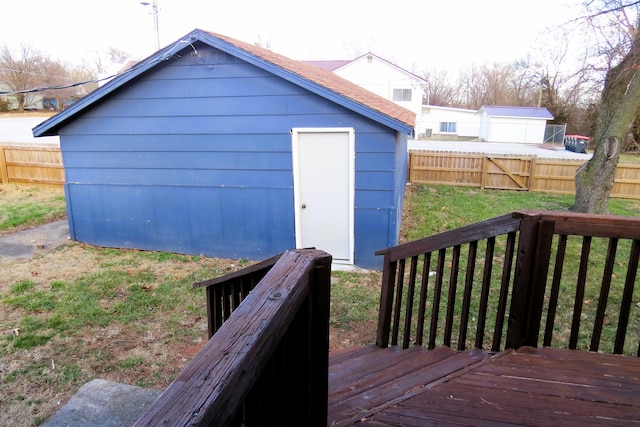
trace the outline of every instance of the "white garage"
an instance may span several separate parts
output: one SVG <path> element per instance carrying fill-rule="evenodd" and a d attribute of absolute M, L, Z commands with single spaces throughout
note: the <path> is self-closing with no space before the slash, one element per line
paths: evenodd
<path fill-rule="evenodd" d="M 480 119 L 480 128 L 479 137 L 485 141 L 498 142 L 523 143 L 543 143 L 547 120 L 552 120 L 553 116 L 546 108 L 524 107 L 482 106 L 478 112 Z"/>

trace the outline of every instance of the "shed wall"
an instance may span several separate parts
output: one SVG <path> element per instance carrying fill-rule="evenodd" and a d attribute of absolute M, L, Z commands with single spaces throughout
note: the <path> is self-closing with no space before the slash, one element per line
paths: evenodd
<path fill-rule="evenodd" d="M 95 245 L 169 251 L 229 258 L 262 259 L 295 246 L 291 141 L 290 129 L 294 127 L 354 127 L 356 132 L 355 228 L 355 264 L 367 268 L 379 268 L 382 262 L 373 255 L 376 250 L 397 243 L 402 199 L 398 196 L 397 182 L 406 177 L 406 149 L 397 150 L 405 136 L 398 137 L 394 131 L 256 67 L 208 46 L 197 46 L 198 56 L 188 55 L 161 64 L 71 122 L 59 131 L 65 169 L 69 219 L 72 238 Z"/>
<path fill-rule="evenodd" d="M 544 143 L 544 134 L 546 123 L 546 119 L 530 119 L 519 117 L 510 118 L 506 117 L 492 117 L 483 115 L 480 129 L 481 133 L 480 137 L 488 141 L 495 142 L 528 143 Z"/>

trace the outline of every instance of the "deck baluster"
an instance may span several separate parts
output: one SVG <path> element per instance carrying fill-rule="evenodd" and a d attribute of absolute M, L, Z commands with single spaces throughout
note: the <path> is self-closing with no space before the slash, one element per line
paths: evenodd
<path fill-rule="evenodd" d="M 407 291 L 407 296 L 405 314 L 405 320 L 403 338 L 403 348 L 408 348 L 410 344 L 412 327 L 411 329 L 413 309 L 416 276 L 417 272 L 418 256 L 411 257 L 409 280 Z"/>
<path fill-rule="evenodd" d="M 557 249 L 556 252 L 556 260 L 554 266 L 554 274 L 550 291 L 544 337 L 543 338 L 543 346 L 551 347 L 553 336 L 553 331 L 558 301 L 560 286 L 564 264 L 564 259 L 566 251 L 567 237 L 566 233 L 559 236 Z"/>
<path fill-rule="evenodd" d="M 503 332 L 506 313 L 512 270 L 516 245 L 516 232 L 512 232 L 508 234 L 504 257 L 504 258 L 499 297 L 497 308 L 493 342 L 492 343 L 492 351 L 496 352 L 501 349 Z"/>
<path fill-rule="evenodd" d="M 457 350 L 466 350 L 466 340 L 470 307 L 476 260 L 478 241 L 473 241 L 469 243 L 466 271 L 465 284 L 463 296 L 462 308 L 460 322 L 460 327 Z"/>
<path fill-rule="evenodd" d="M 577 349 L 578 337 L 584 298 L 589 256 L 592 238 L 591 236 L 584 236 L 583 239 L 581 256 L 577 282 L 576 287 L 576 294 L 574 302 L 574 306 L 569 343 L 569 349 Z"/>
<path fill-rule="evenodd" d="M 614 354 L 622 354 L 624 347 L 625 338 L 627 330 L 633 293 L 640 257 L 640 240 L 634 240 L 632 244 L 629 259 L 622 298 L 621 302 L 619 318 L 614 345 Z M 637 356 L 640 357 L 640 339 Z"/>
<path fill-rule="evenodd" d="M 432 308 L 428 349 L 434 349 L 436 345 L 436 340 L 438 324 L 438 319 L 443 280 L 445 259 L 446 255 L 446 249 L 441 249 L 438 253 L 436 276 Z"/>
<path fill-rule="evenodd" d="M 394 312 L 394 317 L 392 326 L 392 330 L 391 345 L 395 347 L 398 343 L 401 309 L 403 296 L 404 284 L 405 269 L 406 259 L 402 258 L 398 264 L 397 277 L 397 282 L 395 295 Z"/>
<path fill-rule="evenodd" d="M 491 277 L 493 265 L 493 259 L 495 247 L 495 237 L 491 237 L 487 240 L 485 252 L 485 258 L 483 272 L 483 278 L 481 288 L 481 292 L 478 311 L 478 320 L 476 333 L 475 348 L 483 348 L 483 343 L 487 312 L 490 288 L 491 284 Z"/>
<path fill-rule="evenodd" d="M 594 323 L 592 338 L 590 347 L 590 351 L 598 351 L 604 320 L 612 277 L 618 242 L 618 238 L 609 238 L 609 243 L 602 280 L 602 285 L 600 291 L 600 295 Z"/>
<path fill-rule="evenodd" d="M 453 248 L 449 282 L 449 286 L 447 304 L 447 309 L 445 321 L 444 336 L 444 345 L 451 347 L 451 340 L 455 308 L 455 303 L 459 269 L 460 255 L 461 245 L 457 245 L 453 247 Z"/>
<path fill-rule="evenodd" d="M 419 305 L 416 332 L 416 345 L 423 346 L 423 341 L 425 317 L 428 294 L 428 285 L 430 274 L 431 251 L 424 255 L 423 262 Z"/>

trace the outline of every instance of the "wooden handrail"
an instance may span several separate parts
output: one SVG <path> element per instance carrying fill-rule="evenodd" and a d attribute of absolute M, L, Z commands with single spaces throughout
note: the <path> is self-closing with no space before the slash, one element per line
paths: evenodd
<path fill-rule="evenodd" d="M 326 426 L 328 385 L 329 293 L 331 257 L 322 251 L 312 250 L 286 251 L 207 343 L 136 424 L 136 426 L 274 425 L 301 425 Z M 273 405 L 264 405 L 274 399 Z"/>
<path fill-rule="evenodd" d="M 249 294 L 281 257 L 282 253 L 240 270 L 220 277 L 199 282 L 193 284 L 194 289 L 204 287 L 206 292 L 206 301 L 209 339 L 219 329 L 226 320 L 228 320 L 231 314 Z"/>
<path fill-rule="evenodd" d="M 640 218 L 563 212 L 523 211 L 484 221 L 377 252 L 384 257 L 384 266 L 377 339 L 378 346 L 401 345 L 405 348 L 413 344 L 433 348 L 438 345 L 455 346 L 461 350 L 471 346 L 495 351 L 523 346 L 561 346 L 627 354 L 634 353 L 638 333 L 639 314 L 631 309 L 640 255 Z M 608 343 L 615 341 L 611 348 L 601 348 L 601 341 L 607 329 Z M 614 289 L 621 302 L 611 297 Z M 569 331 L 566 339 L 560 329 Z"/>
<path fill-rule="evenodd" d="M 472 241 L 477 241 L 519 230 L 518 229 L 520 218 L 514 218 L 514 214 L 509 214 L 441 233 L 418 240 L 377 251 L 375 255 L 389 255 L 389 260 L 393 262 L 403 258 L 407 258 L 429 252 L 435 252 L 439 250 L 468 243 Z"/>

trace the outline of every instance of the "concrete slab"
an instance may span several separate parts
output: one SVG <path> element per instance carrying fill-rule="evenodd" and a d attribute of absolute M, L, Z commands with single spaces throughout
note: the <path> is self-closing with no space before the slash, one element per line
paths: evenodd
<path fill-rule="evenodd" d="M 0 257 L 5 258 L 29 258 L 38 253 L 53 249 L 63 244 L 69 240 L 69 229 L 67 220 L 60 220 L 5 236 L 0 238 Z"/>
<path fill-rule="evenodd" d="M 100 379 L 95 379 L 82 386 L 66 405 L 61 408 L 56 414 L 43 424 L 44 427 L 116 427 L 129 426 L 139 419 L 156 399 L 160 396 L 161 391 L 150 389 L 145 389 L 138 387 Z"/>

